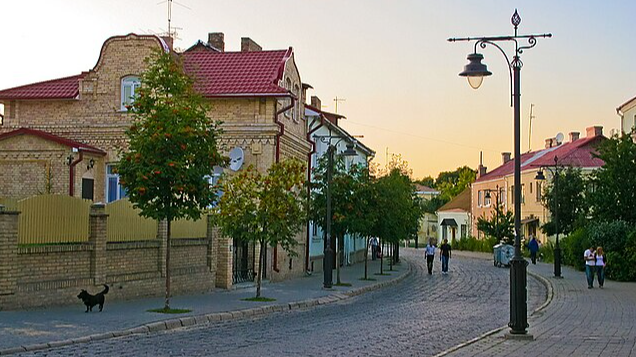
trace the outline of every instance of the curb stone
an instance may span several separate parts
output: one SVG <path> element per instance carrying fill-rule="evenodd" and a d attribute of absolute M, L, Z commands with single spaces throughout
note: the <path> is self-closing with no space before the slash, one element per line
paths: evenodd
<path fill-rule="evenodd" d="M 507 325 L 489 331 L 477 337 L 452 347 L 437 354 L 432 357 L 441 357 L 457 351 L 467 346 L 477 342 L 485 338 L 498 333 L 502 331 L 508 327 Z M 532 272 L 527 271 L 528 275 L 532 276 L 538 280 L 546 287 L 547 291 L 546 301 L 541 305 L 534 310 L 530 315 L 531 316 L 539 312 L 544 309 L 552 302 L 554 294 L 554 290 L 552 284 L 549 280 L 542 276 Z"/>
<path fill-rule="evenodd" d="M 294 302 L 226 312 L 205 314 L 175 319 L 169 319 L 145 324 L 134 328 L 119 330 L 59 341 L 0 349 L 0 356 L 31 351 L 62 347 L 93 341 L 109 339 L 123 336 L 144 334 L 181 328 L 187 326 L 202 325 L 208 323 L 231 320 L 293 310 L 305 309 L 348 299 L 364 293 L 374 291 L 400 282 L 413 273 L 412 265 L 409 261 L 406 272 L 395 278 L 385 281 L 353 289 L 349 291 L 342 291 L 326 296 Z"/>

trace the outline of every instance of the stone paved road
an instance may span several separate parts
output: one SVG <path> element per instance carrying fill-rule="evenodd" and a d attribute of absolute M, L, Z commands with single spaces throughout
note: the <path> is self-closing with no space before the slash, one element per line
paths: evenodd
<path fill-rule="evenodd" d="M 508 340 L 503 337 L 503 333 L 495 334 L 458 350 L 448 355 L 461 357 L 470 356 L 583 356 L 587 357 L 598 356 L 636 356 L 636 284 L 615 282 L 606 280 L 604 289 L 599 289 L 596 283 L 594 289 L 587 289 L 584 273 L 576 271 L 569 267 L 563 267 L 563 279 L 553 279 L 553 266 L 548 264 L 538 264 L 529 266 L 529 271 L 546 277 L 554 288 L 554 297 L 550 304 L 543 310 L 529 318 L 529 331 L 534 337 L 533 341 Z"/>
<path fill-rule="evenodd" d="M 124 355 L 147 356 L 361 356 L 429 356 L 506 324 L 509 312 L 508 301 L 509 270 L 493 267 L 490 260 L 456 256 L 451 262 L 450 275 L 440 275 L 438 261 L 433 275 L 429 276 L 421 259 L 412 249 L 402 252 L 404 260 L 413 262 L 413 274 L 397 285 L 333 304 L 311 309 L 272 314 L 264 317 L 218 323 L 145 335 L 120 338 L 22 354 L 22 356 L 49 356 L 90 355 L 111 356 Z M 529 276 L 529 311 L 546 301 L 546 288 L 540 283 Z"/>

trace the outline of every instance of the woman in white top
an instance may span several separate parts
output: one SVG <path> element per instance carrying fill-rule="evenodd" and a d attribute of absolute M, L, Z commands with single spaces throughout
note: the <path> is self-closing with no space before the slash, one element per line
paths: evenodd
<path fill-rule="evenodd" d="M 599 246 L 600 247 L 597 247 L 595 256 L 596 260 L 595 264 L 596 268 L 599 286 L 601 289 L 603 288 L 605 271 L 606 262 L 604 256 L 603 248 Z"/>

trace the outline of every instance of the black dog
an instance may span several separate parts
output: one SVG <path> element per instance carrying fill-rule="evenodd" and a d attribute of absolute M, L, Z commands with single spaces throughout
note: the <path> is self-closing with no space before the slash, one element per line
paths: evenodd
<path fill-rule="evenodd" d="M 86 306 L 86 313 L 93 310 L 92 309 L 95 305 L 99 304 L 99 309 L 100 313 L 103 309 L 105 299 L 104 295 L 108 293 L 109 289 L 108 285 L 104 284 L 105 289 L 99 293 L 95 295 L 90 295 L 87 291 L 82 289 L 80 293 L 76 296 L 81 299 Z"/>

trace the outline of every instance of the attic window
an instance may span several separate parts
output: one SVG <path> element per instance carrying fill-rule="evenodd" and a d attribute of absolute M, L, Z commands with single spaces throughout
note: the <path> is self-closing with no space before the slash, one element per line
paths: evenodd
<path fill-rule="evenodd" d="M 139 77 L 133 76 L 129 76 L 123 78 L 121 82 L 121 111 L 128 111 L 128 107 L 133 103 L 134 97 L 139 89 L 141 85 Z"/>

